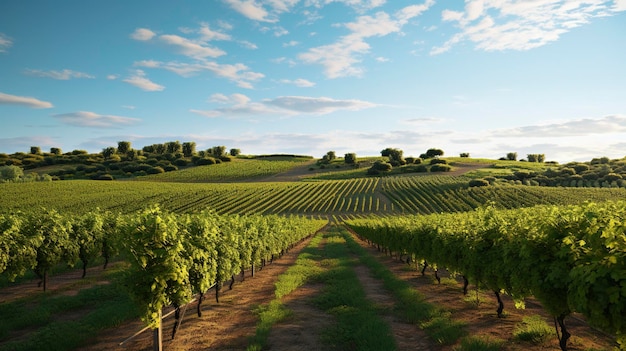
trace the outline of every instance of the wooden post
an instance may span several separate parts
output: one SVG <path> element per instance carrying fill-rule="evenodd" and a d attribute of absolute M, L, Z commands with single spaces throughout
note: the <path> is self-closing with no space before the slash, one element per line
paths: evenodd
<path fill-rule="evenodd" d="M 156 351 L 163 351 L 162 340 L 162 313 L 160 309 L 158 313 L 158 315 L 159 321 L 158 326 L 153 332 L 153 350 Z"/>

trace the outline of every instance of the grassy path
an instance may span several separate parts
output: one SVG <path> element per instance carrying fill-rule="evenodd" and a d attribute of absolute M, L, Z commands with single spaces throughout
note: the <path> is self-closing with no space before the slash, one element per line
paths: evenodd
<path fill-rule="evenodd" d="M 281 277 L 276 285 L 276 299 L 260 308 L 260 321 L 257 327 L 257 333 L 247 350 L 292 350 L 295 342 L 302 348 L 302 337 L 306 336 L 306 350 L 428 350 L 456 343 L 465 333 L 463 324 L 452 320 L 449 313 L 428 303 L 410 286 L 396 277 L 357 243 L 345 228 L 333 225 L 327 232 L 319 234 L 302 253 L 295 264 Z M 290 298 L 290 294 L 296 294 L 297 298 Z"/>

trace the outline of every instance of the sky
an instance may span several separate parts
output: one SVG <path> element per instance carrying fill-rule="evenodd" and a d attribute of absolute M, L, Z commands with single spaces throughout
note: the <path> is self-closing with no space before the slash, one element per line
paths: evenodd
<path fill-rule="evenodd" d="M 529 154 L 544 154 L 547 160 L 561 162 L 588 161 L 596 157 L 622 158 L 626 156 L 626 0 L 236 0 L 168 1 L 0 0 L 0 153 L 29 152 L 32 145 L 46 152 L 51 148 L 99 152 L 122 141 L 130 141 L 133 148 L 172 141 L 195 141 L 198 151 L 221 145 L 252 155 L 282 153 L 322 156 L 329 151 L 374 157 L 387 147 L 403 149 L 405 156 L 418 156 L 431 148 L 442 149 L 447 157 L 467 153 L 472 157 L 499 158 L 516 151 L 520 159 Z"/>

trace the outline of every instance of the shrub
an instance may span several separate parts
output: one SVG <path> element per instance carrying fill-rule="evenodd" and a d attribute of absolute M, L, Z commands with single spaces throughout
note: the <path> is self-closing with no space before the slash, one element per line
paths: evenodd
<path fill-rule="evenodd" d="M 164 173 L 165 171 L 164 169 L 158 166 L 154 167 L 152 167 L 147 170 L 146 172 L 149 174 L 157 174 Z"/>
<path fill-rule="evenodd" d="M 490 184 L 490 182 L 484 179 L 473 179 L 469 181 L 469 185 L 470 187 L 474 187 L 489 186 Z"/>
<path fill-rule="evenodd" d="M 430 170 L 432 172 L 447 172 L 451 170 L 451 168 L 449 165 L 445 164 L 436 164 L 432 166 Z"/>
<path fill-rule="evenodd" d="M 96 179 L 97 180 L 114 180 L 114 177 L 112 175 L 108 174 L 101 174 L 103 175 L 99 175 Z"/>
<path fill-rule="evenodd" d="M 447 160 L 435 158 L 434 158 L 429 161 L 430 165 L 439 164 L 447 164 Z"/>
<path fill-rule="evenodd" d="M 188 165 L 189 161 L 185 159 L 181 158 L 176 160 L 175 160 L 174 164 L 179 167 L 183 167 Z"/>
<path fill-rule="evenodd" d="M 204 158 L 200 158 L 195 161 L 195 164 L 199 166 L 204 165 L 212 165 L 216 163 L 216 161 L 214 158 L 210 157 L 206 157 Z"/>

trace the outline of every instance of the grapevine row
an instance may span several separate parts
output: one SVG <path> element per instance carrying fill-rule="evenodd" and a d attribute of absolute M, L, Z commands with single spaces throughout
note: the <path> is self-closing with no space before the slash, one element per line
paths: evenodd
<path fill-rule="evenodd" d="M 199 295 L 198 314 L 204 292 L 216 284 L 216 300 L 223 282 L 248 269 L 254 269 L 283 253 L 296 243 L 315 232 L 325 224 L 326 220 L 312 220 L 294 216 L 288 217 L 274 215 L 266 216 L 256 215 L 252 216 L 220 215 L 208 211 L 192 214 L 177 214 L 163 211 L 155 205 L 144 210 L 127 215 L 98 211 L 90 212 L 80 215 L 63 215 L 53 210 L 42 210 L 36 213 L 0 214 L 0 274 L 13 280 L 31 270 L 41 277 L 45 291 L 48 272 L 59 264 L 73 265 L 80 260 L 84 273 L 88 264 L 100 256 L 104 257 L 106 263 L 112 257 L 121 254 L 130 264 L 125 284 L 138 305 L 142 320 L 153 328 L 160 324 L 159 312 L 164 306 L 173 305 L 177 308 L 189 302 L 194 295 Z"/>
<path fill-rule="evenodd" d="M 526 297 L 535 296 L 561 326 L 561 348 L 566 350 L 569 335 L 563 319 L 574 311 L 584 315 L 590 324 L 616 335 L 619 343 L 626 348 L 626 246 L 626 201 L 598 203 L 589 202 L 581 205 L 565 206 L 542 206 L 512 210 L 497 210 L 492 206 L 465 213 L 441 214 L 422 216 L 402 216 L 373 219 L 354 219 L 346 222 L 352 229 L 364 238 L 389 251 L 404 254 L 435 267 L 444 267 L 463 276 L 466 282 L 470 281 L 494 291 L 500 303 L 499 316 L 503 307 L 498 295 L 504 291 L 521 304 Z"/>

